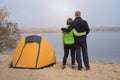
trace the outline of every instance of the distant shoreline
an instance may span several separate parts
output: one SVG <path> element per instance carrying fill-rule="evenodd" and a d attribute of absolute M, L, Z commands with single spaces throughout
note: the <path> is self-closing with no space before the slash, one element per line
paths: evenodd
<path fill-rule="evenodd" d="M 21 27 L 20 30 L 21 33 L 61 33 L 61 27 L 40 27 L 42 28 L 38 27 Z M 90 31 L 93 32 L 103 31 L 104 32 L 120 32 L 120 27 L 118 26 L 114 26 L 116 27 L 90 27 Z"/>

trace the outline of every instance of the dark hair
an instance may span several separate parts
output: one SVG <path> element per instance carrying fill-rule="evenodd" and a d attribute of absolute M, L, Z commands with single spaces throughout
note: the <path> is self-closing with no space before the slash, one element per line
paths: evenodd
<path fill-rule="evenodd" d="M 72 18 L 68 18 L 67 21 L 67 25 L 69 25 L 73 22 Z"/>

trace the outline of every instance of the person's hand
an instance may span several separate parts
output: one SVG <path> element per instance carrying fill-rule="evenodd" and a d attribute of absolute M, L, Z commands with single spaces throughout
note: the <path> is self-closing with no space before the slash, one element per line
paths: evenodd
<path fill-rule="evenodd" d="M 65 28 L 61 28 L 61 31 L 64 31 Z"/>
<path fill-rule="evenodd" d="M 61 28 L 61 31 L 63 31 L 63 28 Z"/>

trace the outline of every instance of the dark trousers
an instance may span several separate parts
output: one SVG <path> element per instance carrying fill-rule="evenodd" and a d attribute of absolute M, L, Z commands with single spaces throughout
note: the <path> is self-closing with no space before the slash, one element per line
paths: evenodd
<path fill-rule="evenodd" d="M 89 65 L 89 61 L 87 47 L 87 43 L 86 38 L 75 38 L 76 44 L 75 42 L 76 48 L 76 58 L 78 65 L 79 68 L 82 68 L 82 64 L 81 55 L 81 49 L 82 51 L 83 61 L 86 68 L 87 68 L 91 67 Z"/>
<path fill-rule="evenodd" d="M 63 65 L 66 65 L 66 63 L 69 53 L 70 50 L 71 52 L 71 64 L 74 65 L 75 63 L 75 46 L 73 44 L 69 45 L 64 44 L 64 54 L 63 61 Z"/>

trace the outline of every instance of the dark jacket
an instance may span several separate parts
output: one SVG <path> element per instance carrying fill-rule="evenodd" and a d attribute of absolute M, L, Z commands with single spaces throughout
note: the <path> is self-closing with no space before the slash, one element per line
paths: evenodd
<path fill-rule="evenodd" d="M 75 19 L 72 23 L 68 29 L 64 28 L 62 28 L 62 31 L 66 32 L 70 32 L 73 28 L 76 29 L 77 32 L 86 32 L 87 35 L 90 31 L 89 27 L 87 22 L 80 17 L 79 17 L 75 18 Z M 82 36 L 79 37 L 86 37 L 86 35 Z"/>

